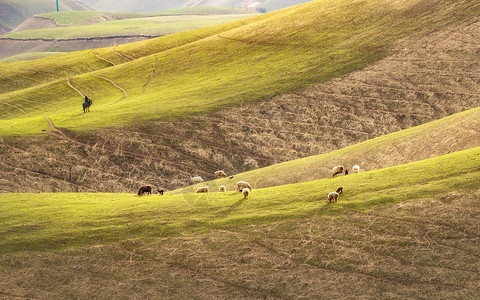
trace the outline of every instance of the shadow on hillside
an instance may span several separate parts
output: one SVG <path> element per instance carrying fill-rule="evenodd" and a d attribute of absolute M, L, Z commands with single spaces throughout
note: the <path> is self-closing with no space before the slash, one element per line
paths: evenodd
<path fill-rule="evenodd" d="M 219 215 L 227 215 L 234 211 L 236 208 L 243 204 L 246 199 L 244 199 L 244 198 L 240 200 L 231 205 L 228 209 L 221 211 L 218 212 Z"/>

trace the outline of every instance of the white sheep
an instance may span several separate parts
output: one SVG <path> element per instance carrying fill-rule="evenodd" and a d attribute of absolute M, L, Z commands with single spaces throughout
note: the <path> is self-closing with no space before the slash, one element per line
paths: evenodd
<path fill-rule="evenodd" d="M 344 169 L 343 165 L 337 165 L 339 166 L 335 166 L 332 170 L 333 176 L 331 177 L 335 177 L 335 175 L 343 173 Z"/>
<path fill-rule="evenodd" d="M 249 197 L 250 193 L 250 189 L 248 188 L 243 188 L 242 191 L 242 193 L 244 197 L 244 199 L 247 199 Z"/>
<path fill-rule="evenodd" d="M 236 183 L 237 187 L 237 191 L 240 192 L 242 192 L 243 189 L 246 188 L 250 189 L 251 192 L 252 188 L 251 186 L 248 182 L 242 181 L 240 181 Z"/>
<path fill-rule="evenodd" d="M 196 193 L 208 193 L 208 187 L 199 187 L 196 191 Z"/>
<path fill-rule="evenodd" d="M 339 193 L 335 192 L 332 192 L 328 194 L 328 199 L 330 203 L 332 200 L 336 202 L 337 202 L 338 196 L 339 198 Z"/>
<path fill-rule="evenodd" d="M 227 177 L 227 175 L 223 170 L 219 170 L 215 172 L 214 173 L 215 178 Z"/>
<path fill-rule="evenodd" d="M 205 181 L 199 176 L 195 177 L 192 177 L 191 179 L 194 184 L 195 184 Z"/>
<path fill-rule="evenodd" d="M 354 165 L 352 168 L 352 172 L 354 173 L 358 173 L 360 171 L 360 167 L 358 165 Z"/>
<path fill-rule="evenodd" d="M 220 187 L 219 185 L 219 190 L 217 191 L 222 192 L 226 192 L 226 187 L 222 185 Z"/>

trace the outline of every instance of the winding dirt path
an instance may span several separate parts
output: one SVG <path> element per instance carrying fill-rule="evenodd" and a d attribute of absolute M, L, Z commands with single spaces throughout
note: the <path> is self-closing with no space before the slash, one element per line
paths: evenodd
<path fill-rule="evenodd" d="M 104 61 L 112 65 L 113 66 L 117 65 L 116 64 L 100 56 L 96 53 L 88 52 L 94 55 L 99 59 Z"/>
<path fill-rule="evenodd" d="M 68 85 L 73 89 L 83 98 L 86 96 L 82 94 L 77 88 L 72 85 L 69 78 L 66 79 Z"/>
<path fill-rule="evenodd" d="M 146 83 L 144 84 L 143 88 L 143 92 L 145 92 L 146 87 L 150 82 L 153 79 L 156 67 L 157 61 L 155 54 L 154 57 L 154 61 L 151 72 L 150 76 Z"/>
<path fill-rule="evenodd" d="M 131 58 L 124 54 L 118 52 L 118 50 L 117 52 L 113 46 L 112 51 L 113 52 L 128 62 L 132 61 L 134 59 L 132 58 Z"/>
<path fill-rule="evenodd" d="M 30 115 L 23 109 L 19 107 L 9 103 L 2 101 L 0 101 L 0 103 L 1 103 L 14 108 L 20 111 L 26 115 L 30 117 Z"/>
<path fill-rule="evenodd" d="M 121 87 L 111 80 L 103 76 L 95 74 L 96 73 L 92 72 L 90 74 L 95 77 L 106 80 L 113 84 L 116 88 L 120 89 L 123 93 L 123 97 L 115 102 L 113 104 L 117 103 L 123 100 L 127 97 L 127 93 L 126 90 Z"/>

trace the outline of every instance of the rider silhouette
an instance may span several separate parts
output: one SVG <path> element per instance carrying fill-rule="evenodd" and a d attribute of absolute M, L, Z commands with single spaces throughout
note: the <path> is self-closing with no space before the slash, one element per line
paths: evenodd
<path fill-rule="evenodd" d="M 92 103 L 92 102 L 86 95 L 85 97 L 85 103 L 88 103 L 86 104 L 91 105 Z"/>

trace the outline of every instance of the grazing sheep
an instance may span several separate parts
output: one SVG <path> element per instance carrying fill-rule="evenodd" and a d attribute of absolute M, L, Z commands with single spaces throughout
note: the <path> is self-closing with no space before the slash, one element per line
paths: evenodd
<path fill-rule="evenodd" d="M 358 165 L 354 165 L 352 168 L 352 172 L 354 173 L 358 173 L 360 171 L 360 167 Z"/>
<path fill-rule="evenodd" d="M 164 190 L 162 189 L 158 189 L 157 192 L 161 195 L 165 194 L 164 193 Z"/>
<path fill-rule="evenodd" d="M 219 187 L 219 192 L 226 192 L 226 187 L 222 185 L 220 186 Z"/>
<path fill-rule="evenodd" d="M 215 172 L 214 173 L 215 178 L 227 177 L 226 173 L 222 170 L 219 170 Z"/>
<path fill-rule="evenodd" d="M 339 193 L 343 193 L 343 187 L 339 187 L 336 191 L 336 193 L 341 194 Z"/>
<path fill-rule="evenodd" d="M 191 178 L 192 182 L 195 184 L 205 181 L 199 176 Z"/>
<path fill-rule="evenodd" d="M 328 194 L 328 199 L 330 203 L 332 200 L 336 202 L 337 202 L 338 196 L 339 198 L 339 193 L 335 192 L 332 192 Z"/>
<path fill-rule="evenodd" d="M 237 187 L 237 191 L 240 192 L 242 192 L 243 189 L 246 188 L 250 189 L 251 192 L 252 188 L 248 182 L 242 181 L 240 181 L 236 183 Z"/>
<path fill-rule="evenodd" d="M 208 187 L 199 187 L 196 192 L 197 193 L 208 193 Z"/>
<path fill-rule="evenodd" d="M 138 195 L 143 195 L 145 193 L 149 194 L 150 195 L 151 195 L 152 187 L 150 186 L 142 186 L 138 191 Z"/>
<path fill-rule="evenodd" d="M 248 188 L 243 188 L 242 191 L 242 193 L 244 197 L 244 199 L 247 199 L 249 197 L 250 193 L 250 189 Z"/>
<path fill-rule="evenodd" d="M 345 168 L 341 165 L 337 165 L 339 166 L 335 166 L 332 170 L 333 176 L 331 177 L 335 177 L 335 175 L 343 173 L 344 169 Z"/>

